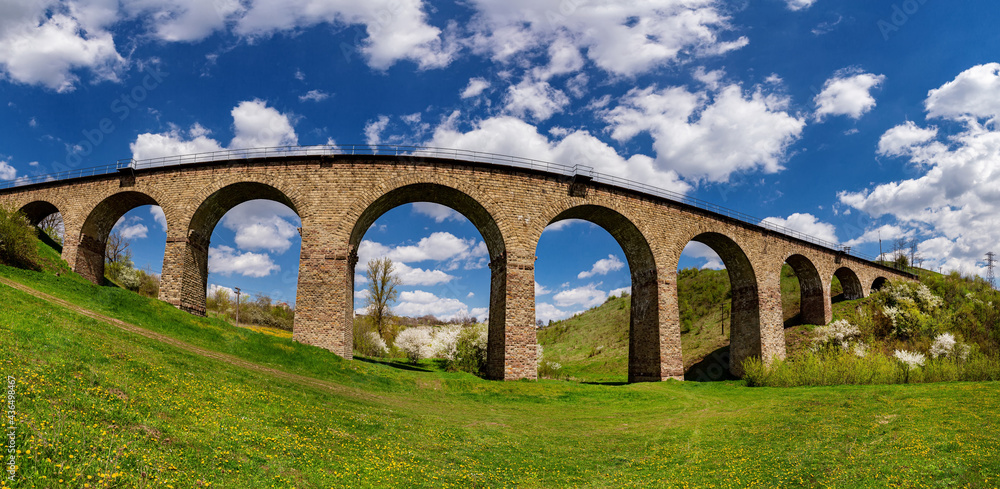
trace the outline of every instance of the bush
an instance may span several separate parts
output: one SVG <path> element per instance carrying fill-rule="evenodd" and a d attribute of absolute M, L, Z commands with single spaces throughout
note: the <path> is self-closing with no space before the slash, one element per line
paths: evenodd
<path fill-rule="evenodd" d="M 431 327 L 415 327 L 405 329 L 397 335 L 395 342 L 395 346 L 404 352 L 408 360 L 412 363 L 417 363 L 419 360 L 432 357 L 434 353 L 433 344 L 433 333 Z"/>
<path fill-rule="evenodd" d="M 37 230 L 23 214 L 7 204 L 1 204 L 0 209 L 0 263 L 20 268 L 35 270 L 41 270 L 40 261 L 37 248 L 38 244 Z"/>
<path fill-rule="evenodd" d="M 353 323 L 353 347 L 354 351 L 362 355 L 372 357 L 383 357 L 389 352 L 386 343 L 378 334 L 374 329 L 367 317 L 356 317 Z"/>
<path fill-rule="evenodd" d="M 487 359 L 488 327 L 484 324 L 477 324 L 464 327 L 458 336 L 456 342 L 454 360 L 449 364 L 450 369 L 467 372 L 481 376 L 486 375 Z"/>

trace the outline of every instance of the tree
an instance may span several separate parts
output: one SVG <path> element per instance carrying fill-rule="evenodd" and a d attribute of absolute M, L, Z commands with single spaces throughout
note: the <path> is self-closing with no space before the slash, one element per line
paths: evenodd
<path fill-rule="evenodd" d="M 394 274 L 394 266 L 390 258 L 384 257 L 383 258 L 370 260 L 367 265 L 367 273 L 369 284 L 369 294 L 367 298 L 367 311 L 373 327 L 384 339 L 384 334 L 388 328 L 392 315 L 390 307 L 390 303 L 396 300 L 398 296 L 397 286 L 401 283 L 399 278 Z"/>
<path fill-rule="evenodd" d="M 56 212 L 47 216 L 39 222 L 38 227 L 57 243 L 61 245 L 63 244 L 64 224 L 60 213 Z"/>
<path fill-rule="evenodd" d="M 117 231 L 110 233 L 107 242 L 105 252 L 106 262 L 111 264 L 116 263 L 128 263 L 131 267 L 131 260 L 130 241 L 124 237 Z"/>

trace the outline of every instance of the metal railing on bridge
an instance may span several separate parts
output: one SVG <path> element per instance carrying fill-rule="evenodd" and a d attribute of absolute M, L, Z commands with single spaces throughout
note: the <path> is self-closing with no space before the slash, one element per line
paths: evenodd
<path fill-rule="evenodd" d="M 599 183 L 631 190 L 681 203 L 846 254 L 870 261 L 875 261 L 876 257 L 861 254 L 835 243 L 703 200 L 665 189 L 613 175 L 594 171 L 593 167 L 582 165 L 567 165 L 522 157 L 459 149 L 396 145 L 317 145 L 313 146 L 291 146 L 228 150 L 139 160 L 129 159 L 119 160 L 114 164 L 42 175 L 26 176 L 0 183 L 0 190 L 49 182 L 114 174 L 121 172 L 152 169 L 201 163 L 268 158 L 307 156 L 366 155 L 391 155 L 414 158 L 436 158 L 502 165 L 570 176 L 581 175 Z"/>

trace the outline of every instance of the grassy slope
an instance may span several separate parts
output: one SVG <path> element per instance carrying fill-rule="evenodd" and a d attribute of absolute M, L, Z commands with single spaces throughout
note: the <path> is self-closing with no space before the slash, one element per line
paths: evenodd
<path fill-rule="evenodd" d="M 538 331 L 538 342 L 543 346 L 546 359 L 560 364 L 559 377 L 595 382 L 621 382 L 627 380 L 628 329 L 630 310 L 630 298 L 610 298 L 605 304 L 568 319 L 556 322 Z M 681 339 L 684 364 L 686 369 L 715 353 L 726 350 L 729 344 L 729 282 L 726 270 L 702 270 L 686 269 L 678 274 L 678 297 L 681 314 L 682 332 Z M 786 265 L 782 272 L 781 287 L 787 340 L 797 349 L 814 325 L 801 325 L 799 321 L 799 284 L 791 268 Z M 835 277 L 832 291 L 835 296 L 842 291 Z"/>
<path fill-rule="evenodd" d="M 999 479 L 1000 419 L 990 414 L 1000 409 L 1000 391 L 995 384 L 954 384 L 791 389 L 745 388 L 733 383 L 663 383 L 622 386 L 589 385 L 556 381 L 502 383 L 436 371 L 412 371 L 348 361 L 290 341 L 194 317 L 117 289 L 93 287 L 72 276 L 31 273 L 0 267 L 0 275 L 30 284 L 62 298 L 201 346 L 344 385 L 335 392 L 293 383 L 187 353 L 48 304 L 25 293 L 0 285 L 0 366 L 18 380 L 19 487 L 170 487 L 331 487 L 503 487 L 602 487 L 687 485 L 709 487 L 830 485 L 859 486 L 954 484 L 992 488 Z"/>

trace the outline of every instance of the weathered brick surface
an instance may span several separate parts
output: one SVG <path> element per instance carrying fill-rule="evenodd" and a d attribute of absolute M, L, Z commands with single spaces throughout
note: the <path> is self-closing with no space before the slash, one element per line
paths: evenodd
<path fill-rule="evenodd" d="M 802 287 L 802 315 L 806 321 L 818 323 L 830 320 L 830 284 L 835 273 L 850 297 L 867 295 L 877 280 L 902 276 L 893 271 L 840 253 L 670 201 L 561 176 L 493 165 L 399 157 L 342 157 L 338 156 L 221 162 L 136 172 L 135 177 L 107 176 L 37 185 L 0 192 L 0 198 L 21 207 L 36 222 L 56 209 L 62 213 L 66 230 L 63 256 L 80 273 L 94 280 L 103 275 L 103 248 L 112 225 L 127 211 L 144 204 L 161 205 L 168 225 L 160 298 L 185 310 L 204 315 L 209 237 L 223 215 L 234 206 L 251 199 L 270 199 L 290 206 L 302 219 L 302 240 L 293 338 L 349 358 L 352 353 L 353 290 L 358 245 L 371 224 L 386 211 L 405 203 L 425 201 L 446 205 L 465 215 L 482 234 L 490 256 L 491 282 L 488 373 L 495 379 L 535 378 L 534 280 L 535 250 L 543 229 L 550 223 L 569 218 L 586 219 L 606 229 L 621 245 L 631 270 L 633 294 L 630 325 L 629 380 L 644 381 L 683 377 L 676 281 L 680 252 L 692 239 L 709 245 L 724 259 L 733 289 L 731 369 L 737 373 L 745 357 L 783 358 L 785 354 L 780 291 L 780 268 L 786 260 L 796 271 Z"/>

